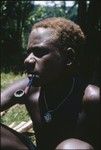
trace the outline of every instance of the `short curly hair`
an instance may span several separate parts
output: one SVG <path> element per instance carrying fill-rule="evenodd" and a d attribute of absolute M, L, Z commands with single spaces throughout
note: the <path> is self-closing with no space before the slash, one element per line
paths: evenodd
<path fill-rule="evenodd" d="M 57 46 L 58 45 L 61 50 L 63 49 L 67 49 L 68 47 L 72 47 L 78 55 L 78 53 L 79 53 L 81 49 L 84 44 L 85 38 L 85 36 L 80 27 L 80 26 L 73 22 L 73 21 L 65 19 L 66 18 L 58 17 L 51 17 L 53 18 L 48 18 L 41 21 L 35 24 L 34 25 L 32 28 L 32 30 L 36 28 L 42 27 L 46 28 L 50 28 L 55 29 L 53 35 L 54 33 L 53 37 L 56 36 L 58 42 Z"/>

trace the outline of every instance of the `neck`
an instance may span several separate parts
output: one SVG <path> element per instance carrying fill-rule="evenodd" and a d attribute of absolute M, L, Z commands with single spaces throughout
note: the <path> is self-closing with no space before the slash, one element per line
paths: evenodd
<path fill-rule="evenodd" d="M 61 77 L 60 80 L 57 81 L 50 85 L 48 85 L 44 87 L 46 100 L 49 107 L 49 109 L 53 109 L 55 107 L 67 96 L 71 89 L 73 82 L 73 77 L 69 77 L 65 76 L 63 77 Z"/>

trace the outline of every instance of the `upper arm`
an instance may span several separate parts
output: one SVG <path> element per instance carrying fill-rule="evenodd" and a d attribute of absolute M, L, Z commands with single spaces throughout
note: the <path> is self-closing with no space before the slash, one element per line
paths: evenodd
<path fill-rule="evenodd" d="M 26 77 L 25 79 L 21 79 L 16 81 L 12 84 L 10 85 L 1 92 L 1 105 L 0 103 L 1 107 L 1 111 L 2 111 L 8 108 L 17 103 L 21 103 L 19 102 L 22 101 L 20 98 L 19 101 L 14 97 L 14 92 L 19 89 L 24 89 L 28 83 L 28 79 Z"/>
<path fill-rule="evenodd" d="M 92 85 L 88 85 L 85 90 L 83 98 L 83 102 L 85 103 L 88 102 L 92 102 L 90 103 L 95 102 L 99 102 L 100 100 L 100 88 L 98 86 Z"/>
<path fill-rule="evenodd" d="M 90 112 L 93 113 L 97 113 L 95 114 L 99 113 L 100 105 L 100 88 L 98 86 L 92 85 L 88 85 L 85 90 L 83 98 L 83 102 L 84 108 L 86 111 L 90 113 Z"/>
<path fill-rule="evenodd" d="M 88 85 L 85 90 L 84 97 L 83 95 L 83 100 L 84 102 L 89 101 L 93 101 L 91 102 L 95 101 L 96 102 L 100 100 L 100 88 L 98 86 L 92 85 Z"/>

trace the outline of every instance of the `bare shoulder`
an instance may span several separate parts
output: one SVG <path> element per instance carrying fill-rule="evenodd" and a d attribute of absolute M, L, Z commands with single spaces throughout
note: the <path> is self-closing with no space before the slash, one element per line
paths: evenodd
<path fill-rule="evenodd" d="M 91 84 L 87 86 L 84 93 L 83 100 L 83 107 L 86 113 L 89 113 L 89 116 L 91 113 L 91 116 L 95 116 L 96 120 L 98 116 L 99 118 L 100 106 L 100 88 L 98 86 L 92 85 Z M 94 121 L 94 118 L 93 119 Z"/>
<path fill-rule="evenodd" d="M 86 88 L 84 92 L 83 101 L 84 102 L 100 102 L 100 88 L 97 86 L 89 84 Z"/>

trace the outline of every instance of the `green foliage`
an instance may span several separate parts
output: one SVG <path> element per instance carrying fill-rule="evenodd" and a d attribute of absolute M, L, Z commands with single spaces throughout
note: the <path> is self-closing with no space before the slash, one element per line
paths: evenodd
<path fill-rule="evenodd" d="M 14 122 L 16 123 L 16 125 L 22 122 L 23 121 L 28 121 L 30 119 L 28 115 L 28 111 L 27 113 L 26 109 L 24 105 L 16 105 L 12 107 L 7 111 L 7 113 L 1 118 L 1 122 L 7 125 L 9 125 Z"/>
<path fill-rule="evenodd" d="M 24 0 L 26 1 L 1 1 L 1 17 L 0 15 L 1 23 L 1 57 L 1 63 L 2 67 L 5 67 L 7 64 L 8 68 L 9 66 L 13 66 L 14 69 L 15 65 L 19 65 L 19 61 L 21 64 L 21 60 L 23 56 L 22 54 L 23 54 L 24 47 L 22 47 L 23 45 L 22 35 L 23 35 L 24 26 L 26 22 L 26 20 L 29 16 L 29 14 L 33 7 L 32 6 L 30 2 L 31 1 Z M 20 59 L 18 59 L 19 57 L 20 55 Z M 5 55 L 6 54 L 8 55 Z"/>
<path fill-rule="evenodd" d="M 33 24 L 39 21 L 45 19 L 43 18 L 54 17 L 66 17 L 66 13 L 64 11 L 60 6 L 60 8 L 55 6 L 53 7 L 45 6 L 47 7 L 40 6 L 36 6 L 35 8 L 31 13 L 29 19 L 28 17 L 27 23 L 30 24 L 30 23 Z"/>
<path fill-rule="evenodd" d="M 16 74 L 15 74 L 12 72 L 6 73 L 2 72 L 1 75 L 1 90 L 8 86 L 8 85 L 12 83 L 16 80 L 24 77 L 25 75 L 26 74 L 21 75 L 20 73 Z"/>

